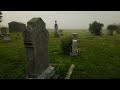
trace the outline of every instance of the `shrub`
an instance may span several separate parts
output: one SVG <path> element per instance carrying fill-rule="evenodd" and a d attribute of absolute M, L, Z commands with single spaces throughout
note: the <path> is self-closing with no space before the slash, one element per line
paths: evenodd
<path fill-rule="evenodd" d="M 61 38 L 60 43 L 60 49 L 59 53 L 62 54 L 69 55 L 72 49 L 72 37 L 70 36 L 65 37 Z"/>

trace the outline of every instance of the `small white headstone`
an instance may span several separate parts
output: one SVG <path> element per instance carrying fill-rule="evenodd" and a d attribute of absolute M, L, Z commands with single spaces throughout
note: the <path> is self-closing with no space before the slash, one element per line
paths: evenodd
<path fill-rule="evenodd" d="M 78 34 L 77 33 L 73 33 L 73 37 L 72 46 L 72 53 L 71 51 L 70 55 L 75 56 L 79 53 L 77 51 L 78 47 L 77 49 L 78 41 Z"/>
<path fill-rule="evenodd" d="M 71 55 L 77 55 L 77 40 L 73 40 L 72 45 L 72 50 Z"/>

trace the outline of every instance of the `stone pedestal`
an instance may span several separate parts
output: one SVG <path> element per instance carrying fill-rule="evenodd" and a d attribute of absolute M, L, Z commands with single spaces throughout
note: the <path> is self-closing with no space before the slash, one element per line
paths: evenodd
<path fill-rule="evenodd" d="M 40 75 L 37 75 L 39 76 L 35 78 L 31 78 L 27 77 L 26 79 L 52 79 L 52 78 L 55 74 L 55 72 L 54 67 L 50 66 L 44 70 Z"/>
<path fill-rule="evenodd" d="M 72 52 L 69 54 L 72 56 L 76 56 L 78 54 L 77 51 L 77 40 L 73 40 L 72 45 Z"/>

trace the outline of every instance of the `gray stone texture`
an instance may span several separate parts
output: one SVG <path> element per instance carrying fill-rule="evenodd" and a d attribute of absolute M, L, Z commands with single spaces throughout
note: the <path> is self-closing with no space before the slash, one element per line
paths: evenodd
<path fill-rule="evenodd" d="M 72 43 L 72 50 L 71 55 L 74 55 L 72 56 L 77 55 L 77 40 L 73 40 Z"/>
<path fill-rule="evenodd" d="M 72 53 L 71 51 L 70 55 L 75 56 L 79 53 L 77 51 L 78 47 L 77 49 L 78 45 L 78 34 L 77 33 L 73 33 L 72 48 Z"/>
<path fill-rule="evenodd" d="M 24 42 L 26 49 L 26 54 L 27 70 L 27 78 L 38 78 L 38 76 L 40 76 L 49 66 L 48 50 L 48 43 L 49 33 L 46 28 L 46 26 L 44 22 L 41 18 L 35 18 L 31 19 L 31 20 L 27 22 L 27 27 L 25 31 L 23 32 Z"/>
<path fill-rule="evenodd" d="M 54 25 L 55 31 L 55 37 L 58 38 L 60 37 L 58 30 L 58 25 L 56 20 L 55 22 L 55 27 Z"/>
<path fill-rule="evenodd" d="M 8 34 L 8 30 L 7 32 L 8 28 L 6 27 L 1 27 L 1 35 L 5 35 Z"/>
<path fill-rule="evenodd" d="M 77 33 L 73 33 L 73 40 L 77 40 L 78 38 L 78 34 Z"/>

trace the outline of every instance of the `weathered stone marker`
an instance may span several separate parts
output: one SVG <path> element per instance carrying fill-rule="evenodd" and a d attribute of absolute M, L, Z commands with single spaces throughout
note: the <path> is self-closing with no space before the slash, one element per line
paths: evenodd
<path fill-rule="evenodd" d="M 27 27 L 25 31 L 23 33 L 24 40 L 24 44 L 26 48 L 26 54 L 27 70 L 27 78 L 30 79 L 30 78 L 35 79 L 49 79 L 55 75 L 54 67 L 50 66 L 49 65 L 48 50 L 48 43 L 49 33 L 46 28 L 46 26 L 44 22 L 41 18 L 35 18 L 31 19 L 31 20 L 27 22 Z"/>
<path fill-rule="evenodd" d="M 7 34 L 3 36 L 4 41 L 10 41 L 11 39 L 10 34 Z"/>
<path fill-rule="evenodd" d="M 59 35 L 62 36 L 63 36 L 63 30 L 59 30 Z"/>
<path fill-rule="evenodd" d="M 78 34 L 77 33 L 73 33 L 73 40 L 77 40 L 78 38 Z"/>
<path fill-rule="evenodd" d="M 77 40 L 73 40 L 72 43 L 72 51 L 70 55 L 75 56 L 77 55 Z"/>
<path fill-rule="evenodd" d="M 77 33 L 73 33 L 72 48 L 72 52 L 69 54 L 72 56 L 76 56 L 78 53 L 77 49 L 78 51 L 78 34 Z"/>
<path fill-rule="evenodd" d="M 54 25 L 55 31 L 55 37 L 58 38 L 60 37 L 58 30 L 58 25 L 56 20 L 55 22 L 55 27 Z"/>
<path fill-rule="evenodd" d="M 1 26 L 0 29 L 0 36 L 2 36 L 1 30 Z"/>
<path fill-rule="evenodd" d="M 66 79 L 70 79 L 70 77 L 72 73 L 73 69 L 75 66 L 76 65 L 72 64 L 71 65 L 65 78 Z"/>
<path fill-rule="evenodd" d="M 8 28 L 6 27 L 1 27 L 1 35 L 6 35 L 7 33 Z"/>
<path fill-rule="evenodd" d="M 10 32 L 9 34 L 9 29 L 6 27 L 4 27 L 3 30 L 3 35 L 2 33 L 3 37 L 3 40 L 6 41 L 10 41 L 11 39 Z"/>

